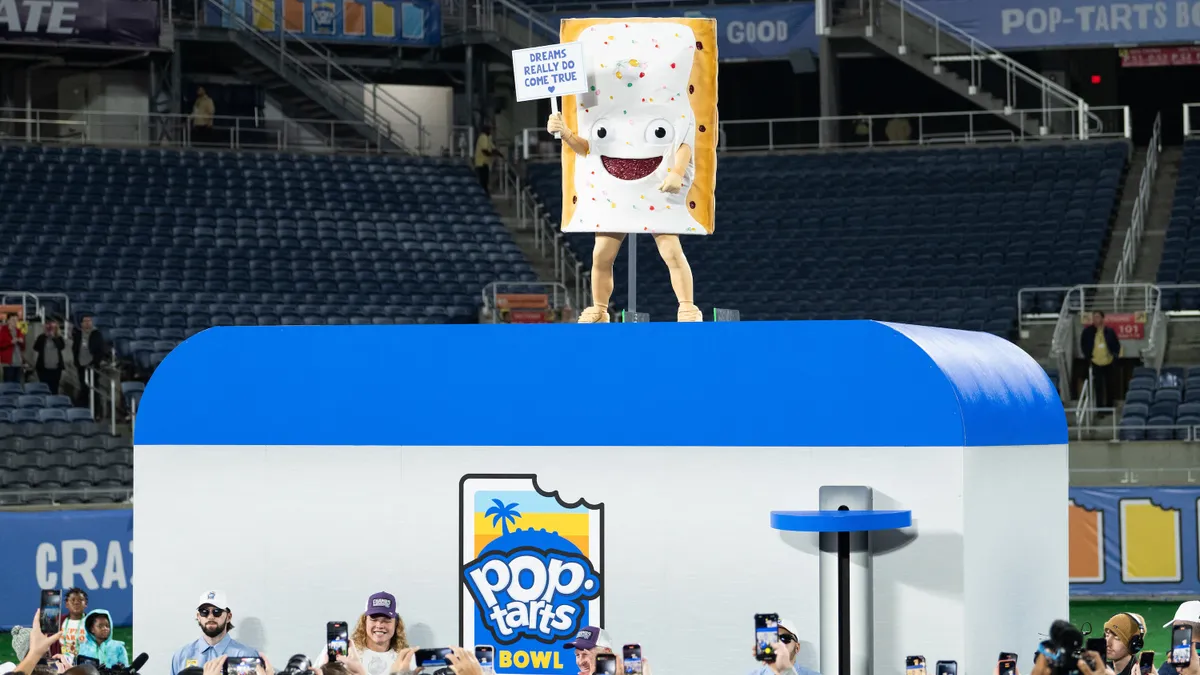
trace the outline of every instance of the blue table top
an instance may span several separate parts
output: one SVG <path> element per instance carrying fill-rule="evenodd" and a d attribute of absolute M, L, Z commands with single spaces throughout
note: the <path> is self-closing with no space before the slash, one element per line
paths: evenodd
<path fill-rule="evenodd" d="M 777 530 L 807 532 L 859 532 L 902 528 L 912 526 L 912 512 L 907 510 L 842 511 L 836 510 L 826 511 L 771 511 L 771 527 Z"/>

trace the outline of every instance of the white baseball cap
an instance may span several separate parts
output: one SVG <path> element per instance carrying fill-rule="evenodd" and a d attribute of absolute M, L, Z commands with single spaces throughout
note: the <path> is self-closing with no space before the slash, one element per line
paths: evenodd
<path fill-rule="evenodd" d="M 197 605 L 197 609 L 206 605 L 210 605 L 222 609 L 229 609 L 229 605 L 226 596 L 225 592 L 218 590 L 210 590 L 202 594 Z"/>
<path fill-rule="evenodd" d="M 7 662 L 0 664 L 0 675 L 6 675 L 12 672 L 16 669 L 17 664 L 10 662 Z"/>
<path fill-rule="evenodd" d="M 1172 620 L 1164 625 L 1163 628 L 1170 627 L 1177 622 L 1186 622 L 1194 624 L 1200 624 L 1200 601 L 1193 600 L 1183 602 L 1179 605 Z"/>
<path fill-rule="evenodd" d="M 777 622 L 777 626 L 785 628 L 793 634 L 797 634 L 796 628 L 794 627 L 798 625 L 794 623 L 788 618 L 780 618 Z"/>

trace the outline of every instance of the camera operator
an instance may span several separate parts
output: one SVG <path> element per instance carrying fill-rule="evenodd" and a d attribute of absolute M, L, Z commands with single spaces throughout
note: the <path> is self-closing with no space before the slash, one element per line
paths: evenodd
<path fill-rule="evenodd" d="M 772 645 L 776 654 L 774 662 L 762 663 L 759 667 L 752 671 L 750 675 L 820 675 L 820 673 L 800 666 L 796 661 L 800 648 L 798 637 L 786 626 L 796 625 L 789 619 L 781 619 L 776 622 L 778 630 L 779 642 Z M 757 656 L 757 645 L 751 651 Z"/>
<path fill-rule="evenodd" d="M 1116 675 L 1138 675 L 1133 672 L 1136 665 L 1135 655 L 1143 648 L 1146 632 L 1145 620 L 1139 615 L 1130 613 L 1121 613 L 1112 617 L 1104 626 L 1104 635 L 1107 645 L 1107 660 L 1113 662 L 1113 670 Z"/>
<path fill-rule="evenodd" d="M 169 675 L 177 675 L 186 668 L 194 666 L 201 666 L 206 668 L 209 663 L 226 656 L 243 656 L 248 657 L 261 656 L 257 651 L 232 639 L 228 632 L 233 629 L 232 616 L 225 594 L 221 591 L 208 591 L 201 596 L 196 613 L 196 620 L 203 633 L 202 637 L 184 646 L 172 656 Z"/>

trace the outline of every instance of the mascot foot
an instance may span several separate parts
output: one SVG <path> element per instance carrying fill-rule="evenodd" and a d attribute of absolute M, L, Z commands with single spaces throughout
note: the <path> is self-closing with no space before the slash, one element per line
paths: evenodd
<path fill-rule="evenodd" d="M 611 321 L 607 311 L 595 306 L 589 306 L 579 315 L 578 323 L 607 323 Z"/>
<path fill-rule="evenodd" d="M 677 316 L 677 322 L 703 322 L 703 317 L 702 312 L 693 303 L 685 303 L 680 305 Z"/>

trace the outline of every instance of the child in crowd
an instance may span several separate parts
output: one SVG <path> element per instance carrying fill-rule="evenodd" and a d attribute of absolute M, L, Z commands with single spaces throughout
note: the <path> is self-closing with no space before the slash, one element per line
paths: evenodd
<path fill-rule="evenodd" d="M 129 662 L 127 651 L 123 642 L 111 639 L 112 625 L 111 618 L 107 610 L 97 609 L 88 613 L 84 620 L 86 632 L 86 640 L 78 646 L 77 656 L 97 659 L 103 667 L 112 667 L 117 665 L 128 666 Z"/>
<path fill-rule="evenodd" d="M 65 595 L 65 612 L 60 620 L 60 625 L 62 636 L 60 642 L 52 646 L 51 655 L 63 654 L 74 658 L 80 645 L 86 641 L 86 630 L 84 624 L 84 619 L 88 604 L 88 594 L 83 589 L 75 587 L 68 590 Z"/>

